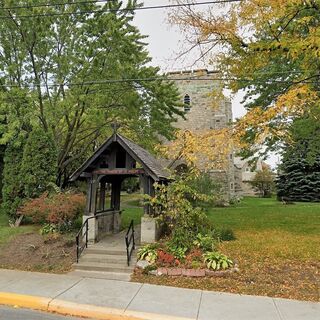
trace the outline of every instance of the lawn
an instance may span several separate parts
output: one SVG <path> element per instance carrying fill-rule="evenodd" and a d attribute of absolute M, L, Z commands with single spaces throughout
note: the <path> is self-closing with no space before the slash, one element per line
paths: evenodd
<path fill-rule="evenodd" d="M 140 202 L 143 196 L 140 194 L 136 193 L 130 194 L 125 193 L 121 195 L 121 210 L 123 210 L 121 222 L 121 229 L 126 229 L 130 226 L 131 220 L 134 220 L 134 225 L 137 225 L 141 223 L 141 218 L 143 214 L 143 209 Z"/>
<path fill-rule="evenodd" d="M 220 245 L 220 250 L 228 255 L 233 259 L 238 261 L 240 268 L 240 273 L 230 275 L 224 278 L 192 279 L 176 277 L 177 278 L 144 276 L 134 276 L 133 280 L 145 282 L 211 290 L 257 295 L 263 295 L 304 300 L 319 301 L 320 239 L 320 204 L 306 203 L 298 203 L 291 205 L 284 205 L 273 199 L 246 198 L 239 204 L 225 208 L 211 208 L 207 214 L 217 228 L 225 228 L 232 229 L 236 236 L 236 241 L 224 242 Z"/>
<path fill-rule="evenodd" d="M 247 230 L 264 231 L 270 230 L 277 231 L 289 232 L 293 234 L 306 235 L 315 235 L 320 233 L 320 204 L 316 203 L 298 203 L 290 205 L 285 205 L 273 199 L 249 198 L 245 198 L 241 203 L 227 208 L 211 208 L 209 211 L 209 218 L 219 227 L 231 228 L 235 231 Z"/>
<path fill-rule="evenodd" d="M 17 235 L 32 232 L 37 228 L 33 226 L 22 226 L 18 228 L 12 228 L 9 226 L 8 217 L 2 213 L 0 211 L 0 249 L 1 251 L 1 246 L 8 242 Z"/>
<path fill-rule="evenodd" d="M 121 229 L 127 229 L 129 226 L 132 220 L 134 220 L 134 224 L 135 226 L 139 224 L 141 224 L 141 218 L 143 214 L 143 208 L 138 208 L 140 207 L 135 208 L 133 207 L 129 207 L 127 208 L 123 208 L 123 210 L 121 220 Z"/>

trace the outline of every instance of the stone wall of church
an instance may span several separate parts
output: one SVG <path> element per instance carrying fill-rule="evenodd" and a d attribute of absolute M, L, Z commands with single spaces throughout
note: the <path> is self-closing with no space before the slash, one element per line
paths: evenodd
<path fill-rule="evenodd" d="M 183 130 L 188 130 L 201 133 L 210 129 L 218 129 L 228 127 L 232 121 L 232 107 L 230 99 L 224 98 L 217 102 L 213 99 L 216 99 L 213 93 L 214 89 L 219 87 L 220 84 L 218 79 L 221 75 L 217 72 L 204 70 L 200 70 L 183 72 L 171 72 L 167 76 L 176 83 L 181 95 L 181 102 L 184 103 L 186 95 L 190 101 L 190 105 L 187 105 L 186 119 L 180 118 L 174 126 Z M 235 183 L 234 178 L 234 164 L 233 160 L 234 156 L 233 153 L 228 156 L 228 164 L 224 170 L 211 170 L 210 174 L 215 178 L 221 181 L 227 199 L 230 199 L 234 194 Z"/>

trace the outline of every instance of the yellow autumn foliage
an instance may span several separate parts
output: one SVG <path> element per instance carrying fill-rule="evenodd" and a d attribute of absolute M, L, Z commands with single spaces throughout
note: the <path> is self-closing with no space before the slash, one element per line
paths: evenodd
<path fill-rule="evenodd" d="M 204 46 L 212 46 L 208 53 L 208 60 L 216 63 L 215 68 L 219 68 L 225 80 L 225 86 L 236 92 L 241 89 L 246 91 L 246 98 L 251 97 L 253 101 L 246 100 L 248 113 L 236 123 L 233 133 L 234 140 L 240 142 L 243 148 L 248 148 L 268 142 L 281 141 L 289 139 L 287 131 L 293 119 L 300 116 L 315 107 L 320 108 L 320 0 L 245 0 L 237 2 L 221 4 L 211 4 L 204 10 L 194 6 L 184 6 L 177 9 L 172 13 L 172 22 L 179 25 L 186 34 L 189 40 Z M 175 3 L 186 3 L 186 0 L 176 0 Z M 190 0 L 187 3 L 195 3 Z"/>

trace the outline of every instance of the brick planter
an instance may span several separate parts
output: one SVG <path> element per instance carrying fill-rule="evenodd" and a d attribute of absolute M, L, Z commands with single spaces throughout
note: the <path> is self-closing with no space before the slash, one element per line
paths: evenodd
<path fill-rule="evenodd" d="M 182 269 L 182 274 L 183 276 L 192 277 L 203 277 L 207 274 L 206 273 L 204 269 Z"/>
<path fill-rule="evenodd" d="M 239 272 L 239 269 L 237 265 L 236 266 L 230 269 L 225 270 L 215 271 L 207 269 L 196 269 L 174 268 L 169 268 L 163 267 L 159 268 L 151 273 L 149 272 L 150 275 L 163 276 L 165 275 L 172 276 L 197 277 L 225 277 L 233 273 Z"/>

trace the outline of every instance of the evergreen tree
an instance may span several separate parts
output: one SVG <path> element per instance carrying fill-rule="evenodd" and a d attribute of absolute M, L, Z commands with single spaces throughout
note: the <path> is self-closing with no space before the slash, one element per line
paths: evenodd
<path fill-rule="evenodd" d="M 33 198 L 38 196 L 45 191 L 50 183 L 54 183 L 56 179 L 57 165 L 57 151 L 54 143 L 52 137 L 41 128 L 36 128 L 29 135 L 24 148 L 20 173 L 20 180 L 23 184 L 24 197 Z"/>
<path fill-rule="evenodd" d="M 2 190 L 3 184 L 3 178 L 4 162 L 4 157 L 6 146 L 4 145 L 0 145 L 0 190 Z"/>
<path fill-rule="evenodd" d="M 311 201 L 316 202 L 320 201 L 320 149 L 316 147 L 319 145 L 320 124 L 315 116 L 311 114 L 300 119 L 295 120 L 291 128 L 291 136 L 293 143 L 285 147 L 283 155 L 283 160 L 280 168 L 280 172 L 276 183 L 277 185 L 277 195 L 279 200 L 284 199 L 294 201 Z"/>
<path fill-rule="evenodd" d="M 277 191 L 278 199 L 280 200 L 284 199 L 293 201 L 316 202 L 320 201 L 320 158 L 319 156 L 313 165 L 308 164 L 305 158 L 295 155 L 293 150 L 288 151 L 281 167 L 282 171 L 277 180 Z"/>
<path fill-rule="evenodd" d="M 22 139 L 12 139 L 8 144 L 5 151 L 4 158 L 3 182 L 2 195 L 2 208 L 4 213 L 8 214 L 11 218 L 16 218 L 16 212 L 17 208 L 21 205 L 24 194 L 23 185 L 20 179 L 20 173 L 22 160 L 23 150 L 23 143 Z"/>

